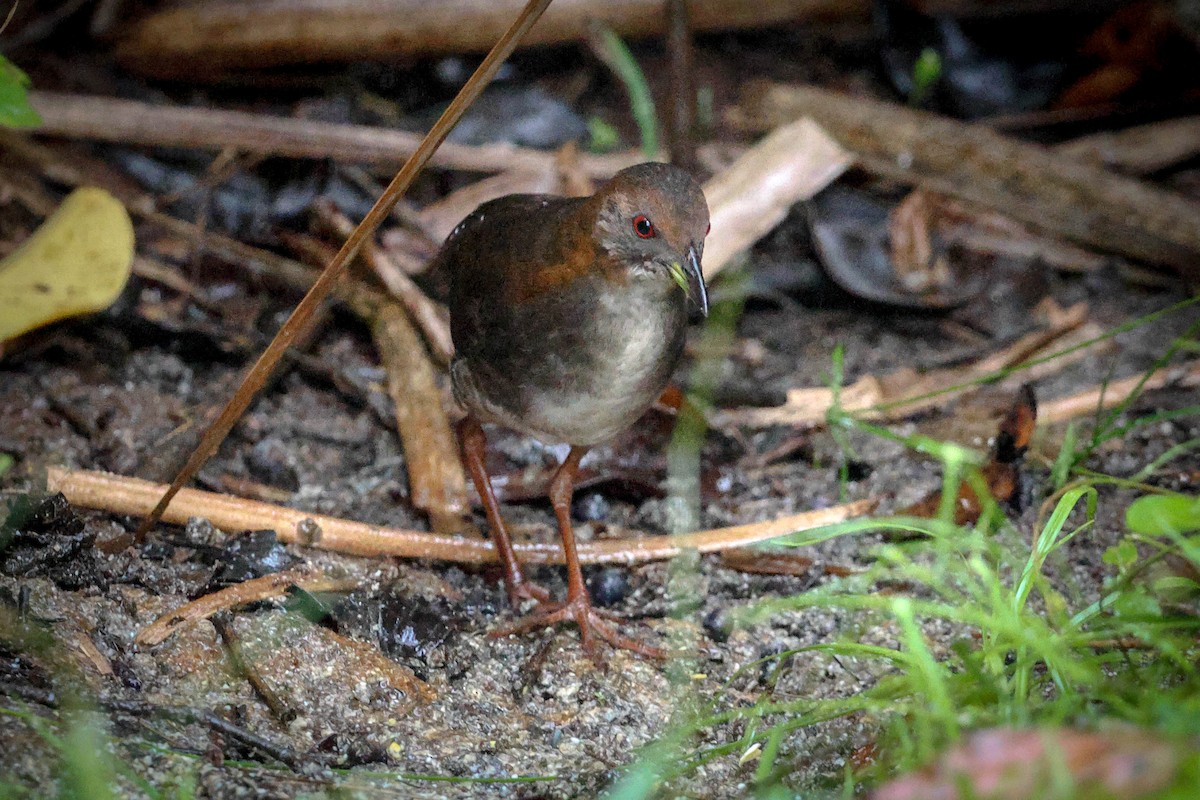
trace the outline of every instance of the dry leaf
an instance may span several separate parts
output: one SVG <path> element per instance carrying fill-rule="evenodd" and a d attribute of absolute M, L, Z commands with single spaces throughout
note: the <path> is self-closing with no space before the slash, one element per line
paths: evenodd
<path fill-rule="evenodd" d="M 74 191 L 28 240 L 0 263 L 0 343 L 59 319 L 105 309 L 116 299 L 125 285 L 131 272 L 135 244 L 132 224 L 123 204 L 100 188 L 84 187 Z"/>

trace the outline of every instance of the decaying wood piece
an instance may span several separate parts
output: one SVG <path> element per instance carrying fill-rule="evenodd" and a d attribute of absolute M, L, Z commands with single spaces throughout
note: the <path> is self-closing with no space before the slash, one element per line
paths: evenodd
<path fill-rule="evenodd" d="M 773 128 L 805 115 L 815 120 L 867 169 L 887 177 L 918 184 L 924 188 L 998 210 L 1038 229 L 1095 248 L 1145 262 L 1173 267 L 1194 283 L 1200 280 L 1200 205 L 1185 198 L 1055 153 L 1043 147 L 1006 138 L 981 125 L 971 125 L 867 98 L 852 97 L 810 87 L 759 83 L 748 92 L 743 109 L 749 125 Z"/>
<path fill-rule="evenodd" d="M 813 121 L 802 118 L 778 128 L 742 155 L 729 167 L 708 181 L 703 188 L 710 208 L 711 230 L 706 240 L 703 265 L 705 276 L 711 278 L 728 265 L 733 257 L 753 244 L 777 226 L 795 203 L 808 199 L 832 182 L 852 164 L 853 156 L 846 151 Z"/>
<path fill-rule="evenodd" d="M 442 535 L 413 530 L 390 528 L 303 512 L 294 509 L 198 490 L 184 489 L 177 493 L 164 512 L 163 521 L 184 525 L 192 517 L 203 517 L 222 530 L 274 530 L 281 541 L 354 555 L 434 559 L 462 563 L 488 563 L 497 561 L 491 540 Z M 863 500 L 761 522 L 668 536 L 638 536 L 578 543 L 579 556 L 582 563 L 636 563 L 673 558 L 688 549 L 711 552 L 748 545 L 816 527 L 829 525 L 870 512 L 876 505 L 874 500 Z M 63 493 L 71 504 L 123 514 L 142 515 L 152 508 L 165 489 L 163 485 L 108 473 L 50 468 L 47 475 L 48 490 Z M 522 562 L 562 564 L 564 560 L 559 543 L 514 542 L 514 547 Z"/>
<path fill-rule="evenodd" d="M 153 77 L 194 79 L 240 70 L 335 61 L 379 60 L 483 52 L 492 46 L 521 8 L 522 0 L 463 0 L 435 2 L 421 0 L 261 0 L 251 3 L 226 1 L 185 4 L 157 12 L 140 21 L 118 44 L 118 56 L 128 68 Z M 527 46 L 579 41 L 585 36 L 588 19 L 599 19 L 626 37 L 660 36 L 667 30 L 662 0 L 625 0 L 616 4 L 602 0 L 556 0 L 520 44 Z M 690 5 L 694 31 L 733 30 L 801 20 L 865 18 L 870 5 L 864 0 L 708 0 Z"/>
<path fill-rule="evenodd" d="M 400 165 L 416 151 L 424 136 L 394 129 L 289 118 L 229 110 L 169 106 L 115 98 L 31 91 L 30 102 L 42 117 L 42 123 L 31 132 L 68 138 L 136 145 L 178 147 L 217 151 L 229 148 L 246 153 L 316 159 L 332 159 L 343 163 L 388 166 Z M 477 146 L 445 143 L 429 158 L 433 166 L 488 173 L 511 170 L 542 171 L 555 169 L 555 154 L 502 143 Z M 578 169 L 594 177 L 607 178 L 620 169 L 645 160 L 640 154 L 634 152 L 603 155 L 579 154 Z"/>
<path fill-rule="evenodd" d="M 1200 116 L 1190 116 L 1147 124 L 1116 131 L 1105 131 L 1082 137 L 1057 145 L 1053 149 L 1060 154 L 1081 161 L 1097 164 L 1113 170 L 1139 175 L 1153 173 L 1190 159 L 1200 153 Z"/>
<path fill-rule="evenodd" d="M 392 398 L 408 471 L 412 505 L 428 513 L 434 531 L 449 532 L 463 528 L 462 516 L 469 510 L 464 473 L 456 441 L 444 409 L 434 370 L 423 343 L 404 310 L 397 303 L 389 303 L 381 308 L 372 324 L 372 333 L 387 375 L 388 393 Z"/>
<path fill-rule="evenodd" d="M 428 514 L 432 527 L 439 532 L 460 531 L 464 525 L 463 515 L 469 509 L 465 477 L 456 441 L 450 426 L 429 352 L 414 326 L 421 319 L 413 317 L 396 301 L 360 281 L 351 279 L 341 281 L 335 292 L 371 330 L 387 379 L 388 394 L 392 400 L 397 429 L 405 456 L 411 504 Z M 284 239 L 307 257 L 324 264 L 332 249 L 313 237 L 291 234 Z M 326 208 L 324 221 L 339 233 L 348 222 L 337 212 Z"/>

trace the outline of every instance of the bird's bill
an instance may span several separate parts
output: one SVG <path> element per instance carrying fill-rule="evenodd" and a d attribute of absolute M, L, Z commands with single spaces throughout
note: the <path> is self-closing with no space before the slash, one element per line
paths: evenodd
<path fill-rule="evenodd" d="M 696 248 L 689 246 L 682 266 L 677 262 L 672 263 L 670 271 L 674 280 L 690 299 L 693 295 L 692 288 L 696 288 L 696 294 L 702 315 L 707 317 L 709 308 L 707 292 L 698 254 Z"/>

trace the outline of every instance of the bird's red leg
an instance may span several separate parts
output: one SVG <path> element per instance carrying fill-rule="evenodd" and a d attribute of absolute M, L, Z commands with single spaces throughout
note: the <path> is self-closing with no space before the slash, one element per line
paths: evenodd
<path fill-rule="evenodd" d="M 595 655 L 596 637 L 603 639 L 615 647 L 627 649 L 652 658 L 664 658 L 667 654 L 663 650 L 622 635 L 604 619 L 602 614 L 593 608 L 583 577 L 570 516 L 570 509 L 573 487 L 579 463 L 588 448 L 573 447 L 550 483 L 549 494 L 559 525 L 567 568 L 568 586 L 566 602 L 562 604 L 550 604 L 513 624 L 494 630 L 492 636 L 501 636 L 550 625 L 563 621 L 574 621 L 580 629 L 582 646 L 590 655 Z"/>
<path fill-rule="evenodd" d="M 523 600 L 530 599 L 545 602 L 551 597 L 547 590 L 527 580 L 513 549 L 485 464 L 486 446 L 486 436 L 479 422 L 469 415 L 458 423 L 457 427 L 463 459 L 484 506 L 489 525 L 491 538 L 494 543 L 504 571 L 508 597 L 514 608 L 518 608 Z"/>

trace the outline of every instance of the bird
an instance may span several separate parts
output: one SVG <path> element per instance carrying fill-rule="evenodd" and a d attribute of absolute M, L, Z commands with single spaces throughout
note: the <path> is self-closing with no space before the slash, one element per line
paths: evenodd
<path fill-rule="evenodd" d="M 704 242 L 710 228 L 708 207 L 700 183 L 685 169 L 662 163 L 644 163 L 621 170 L 588 197 L 512 194 L 483 203 L 453 230 L 434 259 L 431 270 L 444 270 L 450 285 L 448 305 L 455 355 L 449 368 L 453 395 L 466 414 L 456 426 L 463 461 L 483 504 L 491 537 L 502 567 L 509 601 L 516 611 L 531 599 L 538 605 L 526 616 L 492 631 L 495 637 L 573 622 L 579 628 L 582 647 L 594 656 L 601 640 L 645 656 L 662 657 L 661 649 L 622 634 L 607 614 L 594 608 L 583 579 L 569 510 L 578 465 L 588 449 L 629 428 L 660 397 L 682 357 L 691 307 L 707 316 L 708 298 L 701 266 Z M 569 444 L 569 450 L 550 481 L 548 493 L 558 524 L 567 572 L 566 601 L 552 603 L 549 592 L 528 579 L 515 553 L 485 466 L 487 440 L 483 424 L 498 424 L 551 444 Z"/>

